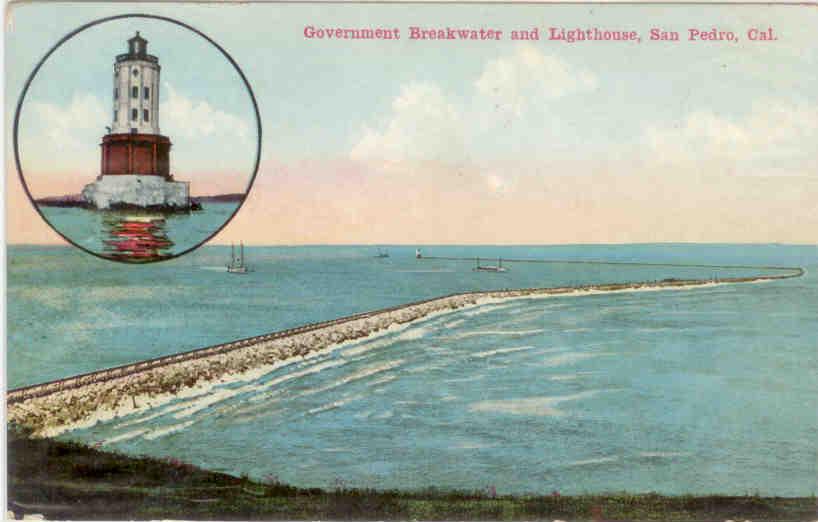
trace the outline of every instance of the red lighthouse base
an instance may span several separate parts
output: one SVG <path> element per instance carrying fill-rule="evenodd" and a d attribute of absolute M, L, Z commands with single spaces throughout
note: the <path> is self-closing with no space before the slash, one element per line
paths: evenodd
<path fill-rule="evenodd" d="M 167 136 L 148 134 L 132 134 L 120 133 L 105 135 L 102 139 L 101 175 L 151 175 L 160 176 L 166 179 L 171 179 L 169 168 L 169 152 L 172 144 Z"/>

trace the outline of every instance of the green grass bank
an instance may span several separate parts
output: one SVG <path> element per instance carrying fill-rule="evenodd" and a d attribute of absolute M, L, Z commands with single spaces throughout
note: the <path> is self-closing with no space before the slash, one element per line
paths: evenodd
<path fill-rule="evenodd" d="M 175 519 L 198 520 L 497 520 L 633 521 L 651 520 L 674 521 L 817 521 L 816 498 L 776 498 L 756 496 L 669 496 L 621 493 L 569 496 L 495 496 L 487 492 L 460 492 L 429 490 L 412 492 L 345 489 L 334 490 L 298 488 L 278 483 L 264 483 L 201 469 L 175 460 L 128 456 L 99 450 L 80 444 L 47 439 L 30 438 L 20 431 L 8 429 L 8 507 L 18 518 L 25 514 L 40 513 L 48 519 L 115 520 Z"/>

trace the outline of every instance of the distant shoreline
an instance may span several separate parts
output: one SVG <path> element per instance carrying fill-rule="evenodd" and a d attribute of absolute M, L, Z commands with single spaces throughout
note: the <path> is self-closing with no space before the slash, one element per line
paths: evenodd
<path fill-rule="evenodd" d="M 52 196 L 34 199 L 34 203 L 42 207 L 67 208 L 92 208 L 84 199 L 81 194 L 68 194 L 70 195 Z M 244 200 L 246 194 L 238 193 L 223 194 L 200 196 L 190 196 L 191 202 L 202 203 L 223 203 L 240 202 Z"/>
<path fill-rule="evenodd" d="M 147 406 L 151 408 L 191 394 L 198 394 L 227 381 L 246 381 L 255 379 L 285 364 L 355 341 L 425 318 L 499 300 L 561 296 L 579 296 L 625 292 L 691 289 L 718 285 L 769 281 L 803 276 L 803 268 L 792 268 L 785 274 L 727 278 L 717 280 L 670 280 L 646 282 L 601 284 L 579 286 L 469 292 L 454 294 L 308 325 L 222 344 L 11 390 L 7 392 L 7 413 L 9 422 L 30 429 L 35 436 L 54 436 L 60 433 L 131 413 Z"/>

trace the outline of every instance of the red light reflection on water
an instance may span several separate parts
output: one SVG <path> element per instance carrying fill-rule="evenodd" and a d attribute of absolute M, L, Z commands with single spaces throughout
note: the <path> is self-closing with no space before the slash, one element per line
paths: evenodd
<path fill-rule="evenodd" d="M 135 262 L 153 261 L 170 257 L 168 250 L 174 243 L 168 239 L 165 228 L 167 223 L 162 215 L 134 215 L 112 214 L 107 216 L 103 221 L 108 237 L 103 242 L 105 246 L 104 256 L 114 259 Z"/>

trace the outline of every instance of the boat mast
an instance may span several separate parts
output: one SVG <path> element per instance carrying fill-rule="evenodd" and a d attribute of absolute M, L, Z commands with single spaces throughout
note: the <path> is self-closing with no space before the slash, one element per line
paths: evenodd
<path fill-rule="evenodd" d="M 243 242 L 241 242 L 240 245 L 240 262 L 243 267 L 244 262 L 243 247 Z"/>

